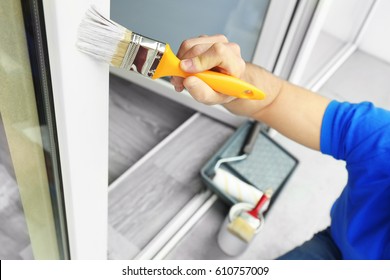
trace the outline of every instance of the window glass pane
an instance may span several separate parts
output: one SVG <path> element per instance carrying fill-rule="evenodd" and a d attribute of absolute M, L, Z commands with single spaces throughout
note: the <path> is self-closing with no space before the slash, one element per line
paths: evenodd
<path fill-rule="evenodd" d="M 42 5 L 41 1 L 25 1 L 1 0 L 0 6 L 0 106 L 0 259 L 52 259 L 67 258 L 66 236 L 64 211 L 62 204 L 58 155 L 55 145 L 55 124 L 49 123 L 54 121 L 48 96 L 50 86 L 47 65 L 44 60 L 47 51 L 43 49 L 44 39 L 44 29 Z"/>
<path fill-rule="evenodd" d="M 157 0 L 129 1 L 111 0 L 111 18 L 131 30 L 145 36 L 170 44 L 173 50 L 176 52 L 182 41 L 190 37 L 196 37 L 203 34 L 211 35 L 214 34 L 223 34 L 227 36 L 230 41 L 240 44 L 242 54 L 245 60 L 250 61 L 253 55 L 264 19 L 269 2 L 269 0 L 207 0 L 189 1 L 173 0 L 161 1 Z"/>

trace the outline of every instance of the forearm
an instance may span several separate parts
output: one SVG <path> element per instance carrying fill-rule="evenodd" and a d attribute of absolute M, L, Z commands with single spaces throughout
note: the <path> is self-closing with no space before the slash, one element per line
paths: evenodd
<path fill-rule="evenodd" d="M 253 118 L 261 121 L 267 124 L 289 138 L 312 149 L 319 150 L 320 148 L 320 137 L 322 121 L 324 113 L 329 102 L 329 100 L 319 95 L 313 93 L 305 89 L 298 87 L 287 82 L 284 82 L 284 86 L 276 99 L 268 106 L 253 115 Z"/>
<path fill-rule="evenodd" d="M 287 137 L 310 148 L 320 150 L 320 134 L 323 115 L 330 100 L 303 88 L 299 87 L 281 79 L 254 65 L 248 65 L 246 79 L 250 82 L 266 92 L 268 95 L 265 101 L 257 101 L 247 102 L 244 106 L 244 101 L 239 100 L 225 105 L 228 109 L 234 112 L 242 108 L 247 108 L 245 115 L 265 123 Z"/>

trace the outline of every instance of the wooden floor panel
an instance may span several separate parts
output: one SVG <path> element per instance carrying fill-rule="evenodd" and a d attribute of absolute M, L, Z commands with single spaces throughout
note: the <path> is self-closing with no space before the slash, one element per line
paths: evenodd
<path fill-rule="evenodd" d="M 168 135 L 183 122 L 196 112 L 186 107 L 168 99 L 153 93 L 145 89 L 111 74 L 110 79 L 109 141 L 109 181 L 110 183 L 118 177 L 139 159 Z"/>
<path fill-rule="evenodd" d="M 200 169 L 232 133 L 233 129 L 200 114 L 195 120 L 140 166 L 136 169 L 124 180 L 109 193 L 109 225 L 116 231 L 115 235 L 119 234 L 140 250 L 177 214 L 188 201 L 204 187 L 200 179 Z M 111 255 L 124 255 L 119 252 L 111 252 Z M 115 249 L 110 246 L 111 241 L 109 240 L 110 251 Z"/>

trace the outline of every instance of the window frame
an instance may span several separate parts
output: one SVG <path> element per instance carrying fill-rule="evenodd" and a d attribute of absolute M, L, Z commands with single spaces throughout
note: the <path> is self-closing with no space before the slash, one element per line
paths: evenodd
<path fill-rule="evenodd" d="M 108 168 L 108 66 L 82 54 L 76 49 L 77 32 L 78 26 L 90 5 L 95 5 L 104 15 L 109 15 L 110 0 L 75 1 L 59 1 L 43 0 L 52 84 L 61 163 L 70 252 L 70 259 L 107 259 L 107 202 Z"/>

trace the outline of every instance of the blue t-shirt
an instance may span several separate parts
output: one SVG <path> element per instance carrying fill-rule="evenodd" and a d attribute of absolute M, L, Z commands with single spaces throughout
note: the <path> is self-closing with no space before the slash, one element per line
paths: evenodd
<path fill-rule="evenodd" d="M 321 151 L 332 156 L 337 159 L 345 160 L 348 173 L 348 181 L 342 193 L 333 206 L 331 212 L 331 231 L 333 239 L 339 248 L 344 259 L 390 259 L 390 111 L 374 107 L 371 103 L 366 102 L 358 104 L 342 103 L 333 100 L 327 107 L 323 120 L 321 134 Z"/>

